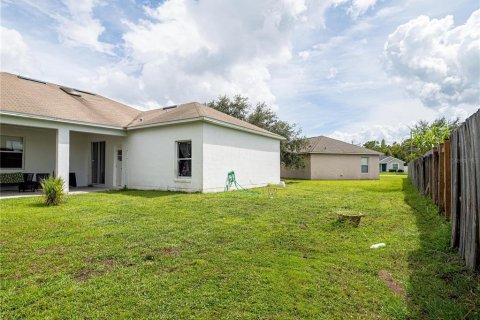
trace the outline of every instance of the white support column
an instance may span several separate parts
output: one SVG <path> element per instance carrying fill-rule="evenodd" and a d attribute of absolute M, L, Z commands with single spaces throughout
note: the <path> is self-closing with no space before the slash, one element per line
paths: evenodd
<path fill-rule="evenodd" d="M 61 177 L 64 182 L 64 188 L 65 192 L 69 192 L 69 159 L 70 147 L 69 143 L 70 139 L 70 131 L 66 128 L 61 127 L 57 129 L 56 144 L 56 168 L 55 173 L 56 177 Z"/>

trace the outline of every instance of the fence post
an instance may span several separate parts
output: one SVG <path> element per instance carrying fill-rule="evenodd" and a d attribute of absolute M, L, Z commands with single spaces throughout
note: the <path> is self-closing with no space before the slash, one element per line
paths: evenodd
<path fill-rule="evenodd" d="M 450 140 L 446 139 L 444 142 L 444 164 L 445 172 L 444 179 L 445 177 L 444 183 L 445 187 L 444 194 L 444 206 L 445 218 L 450 221 L 451 213 L 451 183 L 452 185 L 451 176 L 451 165 L 450 144 Z"/>
<path fill-rule="evenodd" d="M 438 154 L 437 149 L 435 146 L 432 150 L 432 169 L 431 171 L 432 175 L 431 192 L 431 197 L 434 203 L 438 205 L 438 195 L 437 191 L 438 187 L 438 174 L 437 176 L 438 170 Z"/>
<path fill-rule="evenodd" d="M 438 156 L 439 160 L 438 161 L 438 193 L 437 191 L 438 197 L 438 204 L 439 210 L 440 212 L 444 212 L 445 207 L 444 200 L 444 186 L 445 188 L 444 174 L 445 170 L 444 169 L 444 145 L 442 142 L 438 147 Z"/>

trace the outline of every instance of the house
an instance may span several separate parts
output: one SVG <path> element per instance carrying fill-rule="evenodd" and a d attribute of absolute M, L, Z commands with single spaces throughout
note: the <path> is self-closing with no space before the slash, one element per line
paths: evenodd
<path fill-rule="evenodd" d="M 289 169 L 282 166 L 281 171 L 281 177 L 288 178 L 318 180 L 346 180 L 369 179 L 379 179 L 379 157 L 382 153 L 324 136 L 319 136 L 306 139 L 308 140 L 307 146 L 300 152 L 304 159 L 305 167 L 300 169 Z"/>
<path fill-rule="evenodd" d="M 387 156 L 384 155 L 380 156 L 380 168 L 379 166 L 380 172 L 399 171 L 397 170 L 407 171 L 406 168 L 405 163 L 403 160 L 396 158 L 392 156 Z"/>
<path fill-rule="evenodd" d="M 125 187 L 136 189 L 152 189 L 203 192 L 223 191 L 227 174 L 231 170 L 235 171 L 238 182 L 245 188 L 257 187 L 280 183 L 280 141 L 282 137 L 198 103 L 189 103 L 146 111 L 139 110 L 90 92 L 79 90 L 3 72 L 0 77 L 1 92 L 0 97 L 0 131 L 1 135 L 0 164 L 0 173 L 15 172 L 53 174 L 63 178 L 68 192 L 70 176 L 75 177 L 77 186 Z"/>

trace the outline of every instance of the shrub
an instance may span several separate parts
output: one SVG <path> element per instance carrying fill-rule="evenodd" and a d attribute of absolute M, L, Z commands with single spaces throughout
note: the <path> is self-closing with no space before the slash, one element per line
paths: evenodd
<path fill-rule="evenodd" d="M 64 182 L 62 178 L 55 178 L 51 176 L 41 181 L 41 186 L 43 190 L 45 203 L 47 206 L 60 204 L 63 200 L 65 195 L 64 189 L 63 191 Z"/>
<path fill-rule="evenodd" d="M 402 169 L 400 169 L 396 172 L 404 172 L 404 170 Z"/>
<path fill-rule="evenodd" d="M 396 172 L 396 170 L 394 169 L 389 169 L 389 172 Z"/>

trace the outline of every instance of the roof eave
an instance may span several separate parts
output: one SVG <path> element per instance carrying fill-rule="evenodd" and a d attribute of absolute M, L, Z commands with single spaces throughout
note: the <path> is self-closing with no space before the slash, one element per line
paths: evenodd
<path fill-rule="evenodd" d="M 303 152 L 300 154 L 325 154 L 342 155 L 365 155 L 380 156 L 380 154 L 374 153 L 361 153 L 343 152 Z"/>
<path fill-rule="evenodd" d="M 195 117 L 187 119 L 179 120 L 174 120 L 165 122 L 161 122 L 153 123 L 142 125 L 129 126 L 126 128 L 128 131 L 132 130 L 164 126 L 180 124 L 201 121 L 214 124 L 225 127 L 250 133 L 264 136 L 275 139 L 282 140 L 286 140 L 286 138 L 280 136 L 272 133 L 263 132 L 256 130 L 232 124 L 222 121 L 214 119 L 207 117 Z"/>
<path fill-rule="evenodd" d="M 14 112 L 10 111 L 0 110 L 0 115 L 5 115 L 18 117 L 25 118 L 43 120 L 63 123 L 80 125 L 87 126 L 98 127 L 108 129 L 120 130 L 124 130 L 125 128 L 121 126 L 116 126 L 104 124 L 88 122 L 72 120 L 67 119 L 44 116 L 33 114 L 22 113 Z"/>

